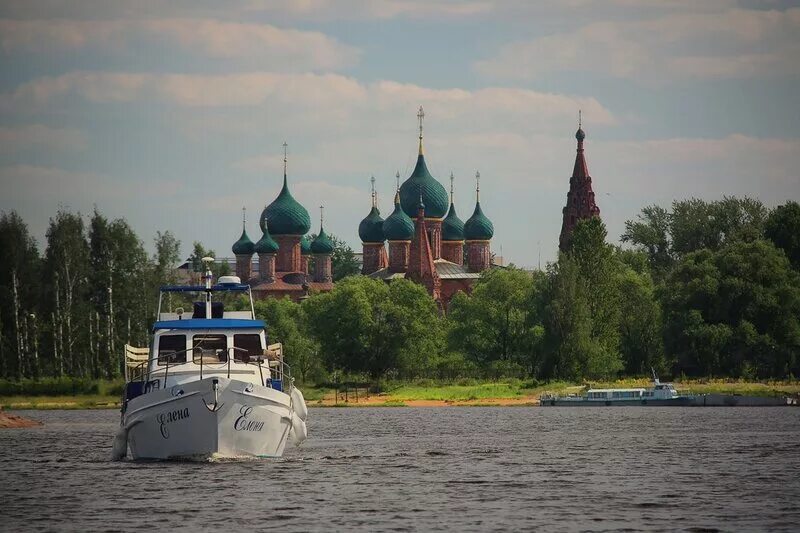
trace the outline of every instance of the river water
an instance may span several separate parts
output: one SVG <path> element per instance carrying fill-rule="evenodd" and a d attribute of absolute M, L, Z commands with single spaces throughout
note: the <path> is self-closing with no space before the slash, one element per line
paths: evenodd
<path fill-rule="evenodd" d="M 309 413 L 309 440 L 298 448 L 288 448 L 283 459 L 209 463 L 109 461 L 111 441 L 119 419 L 117 411 L 43 411 L 18 413 L 46 422 L 41 429 L 0 430 L 0 531 L 97 530 L 120 531 L 175 530 L 387 531 L 586 530 L 795 530 L 800 528 L 800 408 L 725 408 L 627 407 L 623 408 L 449 407 L 445 408 L 315 408 Z"/>

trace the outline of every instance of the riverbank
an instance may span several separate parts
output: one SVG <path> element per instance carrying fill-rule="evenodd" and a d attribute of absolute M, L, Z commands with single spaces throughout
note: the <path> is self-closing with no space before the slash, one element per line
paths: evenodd
<path fill-rule="evenodd" d="M 41 426 L 43 424 L 38 421 L 25 418 L 20 416 L 7 413 L 0 407 L 0 429 L 24 428 Z"/>
<path fill-rule="evenodd" d="M 471 384 L 392 383 L 386 386 L 384 393 L 371 393 L 365 388 L 341 389 L 337 395 L 332 388 L 320 388 L 301 386 L 309 406 L 383 406 L 388 407 L 399 406 L 422 407 L 447 406 L 523 406 L 538 405 L 538 397 L 545 393 L 559 394 L 580 393 L 587 385 L 564 382 L 553 382 L 540 385 L 518 380 L 504 380 L 495 382 L 483 382 Z M 774 397 L 800 395 L 800 381 L 785 381 L 763 382 L 712 380 L 686 380 L 673 382 L 679 390 L 697 394 L 721 394 L 766 397 Z M 63 395 L 42 395 L 32 396 L 16 395 L 0 397 L 0 408 L 13 409 L 118 409 L 121 405 L 119 395 L 101 394 Z M 610 382 L 591 382 L 594 388 L 629 388 L 650 386 L 650 380 L 642 379 L 626 379 Z"/>

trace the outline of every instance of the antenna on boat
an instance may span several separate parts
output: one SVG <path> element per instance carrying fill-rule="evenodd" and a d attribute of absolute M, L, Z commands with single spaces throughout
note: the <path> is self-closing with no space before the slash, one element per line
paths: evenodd
<path fill-rule="evenodd" d="M 651 366 L 651 370 L 653 377 L 654 384 L 659 384 L 660 382 L 655 370 L 654 367 Z"/>
<path fill-rule="evenodd" d="M 212 318 L 211 291 L 213 275 L 211 269 L 211 265 L 214 261 L 214 258 L 206 256 L 201 259 L 205 266 L 205 272 L 204 277 L 206 294 L 205 305 L 205 318 L 208 319 Z"/>

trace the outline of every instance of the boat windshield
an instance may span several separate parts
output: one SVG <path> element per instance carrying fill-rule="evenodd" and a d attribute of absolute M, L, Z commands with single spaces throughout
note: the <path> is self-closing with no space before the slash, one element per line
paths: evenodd
<path fill-rule="evenodd" d="M 263 354 L 264 352 L 261 342 L 261 338 L 259 334 L 234 334 L 234 360 L 247 362 L 252 358 Z"/>
<path fill-rule="evenodd" d="M 227 336 L 215 334 L 198 334 L 193 336 L 193 361 L 198 364 L 203 363 L 214 363 L 227 362 Z"/>

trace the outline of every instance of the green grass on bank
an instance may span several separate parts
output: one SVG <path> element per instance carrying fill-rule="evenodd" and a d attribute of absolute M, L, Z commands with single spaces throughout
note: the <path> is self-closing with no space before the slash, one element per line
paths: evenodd
<path fill-rule="evenodd" d="M 534 399 L 545 392 L 556 393 L 578 392 L 589 383 L 572 383 L 563 381 L 544 383 L 511 379 L 492 381 L 479 381 L 466 379 L 455 382 L 438 382 L 430 380 L 385 383 L 379 396 L 381 405 L 400 406 L 412 401 L 470 402 L 477 405 L 494 400 Z M 85 387 L 80 387 L 63 378 L 54 388 L 51 394 L 46 393 L 54 382 L 17 382 L 11 387 L 0 382 L 0 407 L 7 409 L 72 409 L 119 408 L 121 382 L 100 380 L 82 382 Z M 756 396 L 779 396 L 800 394 L 800 381 L 772 381 L 756 382 L 736 380 L 693 379 L 673 382 L 679 390 L 700 394 L 734 394 Z M 332 398 L 333 388 L 304 384 L 301 388 L 308 403 L 313 405 Z M 628 378 L 615 381 L 591 382 L 593 388 L 623 388 L 646 387 L 651 384 L 648 378 Z M 354 390 L 350 388 L 348 405 L 354 405 Z M 362 388 L 359 392 L 360 399 L 365 396 L 366 390 Z M 73 394 L 63 391 L 74 388 L 77 392 Z M 8 392 L 25 390 L 20 395 Z"/>
<path fill-rule="evenodd" d="M 99 409 L 120 408 L 120 396 L 98 395 L 78 394 L 80 395 L 27 396 L 23 395 L 0 397 L 0 408 L 10 410 L 33 409 Z"/>

